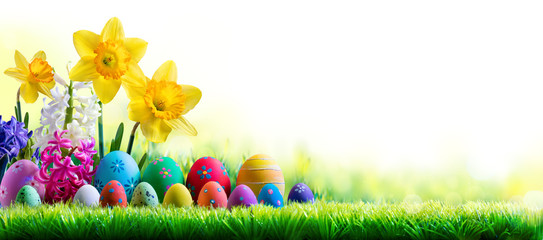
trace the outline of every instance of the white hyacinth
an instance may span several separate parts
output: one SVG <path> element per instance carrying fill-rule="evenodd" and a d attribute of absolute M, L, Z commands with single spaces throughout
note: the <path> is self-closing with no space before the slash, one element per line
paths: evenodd
<path fill-rule="evenodd" d="M 79 145 L 80 139 L 88 139 L 94 137 L 96 129 L 96 121 L 100 114 L 100 108 L 98 104 L 98 100 L 95 94 L 88 96 L 79 96 L 77 92 L 83 90 L 87 90 L 91 88 L 91 84 L 78 82 L 73 84 L 73 113 L 72 122 L 67 125 L 68 134 L 65 137 L 69 138 L 72 142 L 73 146 Z M 57 87 L 51 91 L 53 99 L 46 104 L 46 98 L 44 98 L 44 106 L 41 111 L 41 116 L 40 123 L 42 126 L 36 129 L 34 135 L 37 142 L 32 146 L 33 150 L 39 147 L 43 149 L 54 136 L 54 132 L 63 129 L 66 116 L 66 110 L 69 106 L 68 102 L 70 97 L 68 91 L 68 87 L 62 78 L 55 74 L 55 80 L 65 87 L 62 91 Z"/>

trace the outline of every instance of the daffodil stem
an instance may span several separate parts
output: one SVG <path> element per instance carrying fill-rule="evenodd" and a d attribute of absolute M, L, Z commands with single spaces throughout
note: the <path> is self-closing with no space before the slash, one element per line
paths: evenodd
<path fill-rule="evenodd" d="M 98 103 L 100 107 L 100 115 L 98 118 L 98 125 L 99 143 L 99 153 L 100 159 L 103 159 L 104 155 L 104 143 L 103 138 L 104 140 L 103 133 L 103 115 L 104 111 L 103 110 L 103 106 L 101 101 L 98 101 Z"/>
<path fill-rule="evenodd" d="M 74 110 L 73 103 L 73 83 L 70 79 L 70 84 L 68 87 L 69 100 L 68 101 L 68 106 L 66 109 L 66 113 L 65 120 L 63 128 L 65 130 L 67 129 L 67 125 L 72 122 L 73 118 L 73 108 Z"/>
<path fill-rule="evenodd" d="M 17 92 L 17 97 L 16 102 L 17 108 L 16 115 L 17 121 L 22 122 L 21 106 L 20 101 L 20 87 Z"/>
<path fill-rule="evenodd" d="M 134 140 L 136 131 L 137 131 L 137 129 L 140 124 L 139 122 L 136 122 L 131 132 L 131 134 L 129 140 L 127 150 L 127 152 L 130 156 L 133 145 Z"/>

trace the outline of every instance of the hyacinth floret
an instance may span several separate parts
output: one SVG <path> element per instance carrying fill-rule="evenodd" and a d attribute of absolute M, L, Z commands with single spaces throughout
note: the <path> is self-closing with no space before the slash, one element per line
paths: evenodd
<path fill-rule="evenodd" d="M 15 117 L 12 116 L 11 120 L 7 122 L 3 121 L 0 115 L 0 156 L 1 158 L 4 154 L 8 154 L 10 158 L 14 158 L 18 155 L 20 150 L 26 147 L 27 143 L 29 139 L 32 135 L 32 131 L 25 130 L 25 124 L 17 121 Z"/>
<path fill-rule="evenodd" d="M 50 202 L 65 202 L 74 196 L 78 189 L 84 185 L 91 182 L 91 178 L 96 173 L 93 169 L 93 156 L 97 152 L 93 150 L 95 142 L 94 138 L 88 139 L 81 139 L 79 146 L 72 146 L 72 140 L 62 137 L 69 131 L 65 130 L 62 131 L 58 130 L 53 133 L 54 136 L 52 140 L 48 141 L 48 145 L 41 151 L 41 157 L 42 165 L 38 174 L 37 181 L 46 185 L 46 190 L 45 201 Z M 75 165 L 72 159 L 72 155 L 82 163 L 79 165 Z M 68 153 L 63 155 L 63 151 Z"/>

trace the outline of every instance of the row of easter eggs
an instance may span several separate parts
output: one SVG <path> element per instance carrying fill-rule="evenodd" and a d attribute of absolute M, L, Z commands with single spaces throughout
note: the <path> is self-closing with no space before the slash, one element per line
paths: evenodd
<path fill-rule="evenodd" d="M 94 185 L 97 189 L 94 195 L 98 195 L 112 179 L 118 181 L 116 185 L 123 188 L 127 198 L 124 203 L 131 201 L 133 195 L 138 193 L 137 187 L 141 180 L 149 185 L 155 191 L 158 202 L 163 202 L 168 190 L 178 184 L 177 190 L 180 186 L 186 189 L 183 185 L 183 174 L 178 164 L 170 158 L 166 157 L 157 159 L 149 164 L 144 173 L 142 179 L 137 165 L 131 156 L 121 151 L 115 151 L 106 155 L 99 164 L 95 177 Z M 253 197 L 240 196 L 241 200 L 257 198 L 252 193 L 260 193 L 266 184 L 274 185 L 266 187 L 266 191 L 280 193 L 281 199 L 284 192 L 284 180 L 281 170 L 271 157 L 264 155 L 256 155 L 246 160 L 240 169 L 237 181 L 238 186 L 243 185 L 243 189 L 249 188 Z M 226 195 L 230 197 L 230 179 L 224 165 L 216 159 L 211 157 L 203 157 L 196 161 L 190 170 L 186 181 L 189 193 L 193 202 L 198 202 L 201 190 L 207 182 L 215 182 L 220 186 Z M 20 160 L 11 166 L 6 173 L 0 187 L 0 203 L 4 206 L 9 206 L 15 199 L 17 194 L 25 184 L 33 187 L 39 197 L 43 199 L 45 189 L 43 185 L 33 179 L 39 169 L 33 162 L 26 160 Z M 289 198 L 296 199 L 303 202 L 313 199 L 313 195 L 307 186 L 297 184 L 289 194 Z M 202 194 L 210 201 L 214 199 L 205 196 L 210 194 Z M 24 195 L 34 194 L 27 190 Z M 309 190 L 305 192 L 304 187 Z M 171 196 L 178 196 L 178 193 Z M 24 199 L 33 199 L 28 197 Z M 146 189 L 141 189 L 140 192 Z"/>

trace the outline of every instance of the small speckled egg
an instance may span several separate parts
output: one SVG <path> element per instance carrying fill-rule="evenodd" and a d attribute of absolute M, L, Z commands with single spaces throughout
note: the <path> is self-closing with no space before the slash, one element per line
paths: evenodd
<path fill-rule="evenodd" d="M 162 202 L 165 195 L 169 188 L 173 185 L 177 183 L 184 184 L 184 178 L 183 173 L 179 165 L 172 159 L 168 157 L 162 157 L 150 163 L 145 170 L 142 179 L 143 182 L 147 182 L 154 188 L 158 195 L 159 202 Z"/>
<path fill-rule="evenodd" d="M 223 208 L 227 206 L 227 196 L 222 186 L 215 182 L 207 182 L 202 188 L 199 194 L 198 199 L 198 205 L 202 207 L 210 207 L 217 208 L 221 207 Z"/>
<path fill-rule="evenodd" d="M 285 185 L 284 177 L 281 169 L 274 159 L 267 155 L 263 154 L 256 154 L 245 161 L 241 167 L 238 173 L 236 185 L 244 184 L 251 188 L 254 193 L 258 194 L 263 186 L 270 183 L 276 185 L 282 195 L 284 195 Z"/>
<path fill-rule="evenodd" d="M 20 190 L 17 195 L 16 200 L 17 203 L 24 204 L 33 207 L 41 205 L 41 200 L 39 195 L 37 191 L 32 187 L 28 185 L 24 185 Z"/>
<path fill-rule="evenodd" d="M 134 206 L 145 206 L 156 207 L 159 203 L 157 195 L 154 189 L 149 183 L 145 182 L 141 182 L 136 188 L 133 194 L 132 201 L 131 199 L 131 204 Z"/>
<path fill-rule="evenodd" d="M 195 162 L 188 173 L 186 183 L 189 190 L 191 194 L 193 201 L 197 202 L 198 197 L 203 186 L 207 183 L 212 181 L 217 183 L 222 186 L 227 196 L 229 195 L 231 190 L 231 186 L 230 179 L 226 170 L 223 164 L 218 160 L 212 157 L 202 157 Z"/>
<path fill-rule="evenodd" d="M 266 184 L 261 190 L 258 196 L 258 202 L 265 205 L 269 205 L 274 207 L 279 208 L 283 207 L 283 197 L 280 192 L 278 188 L 273 184 Z"/>
<path fill-rule="evenodd" d="M 170 187 L 166 193 L 165 198 L 164 196 L 163 206 L 166 207 L 170 205 L 172 205 L 176 207 L 187 207 L 191 206 L 193 202 L 190 194 L 188 190 L 183 184 L 177 183 Z"/>
<path fill-rule="evenodd" d="M 105 185 L 112 180 L 116 180 L 122 184 L 123 188 L 126 192 L 127 199 L 130 200 L 136 186 L 139 184 L 141 177 L 139 169 L 134 159 L 127 153 L 120 151 L 114 151 L 107 154 L 100 162 L 96 170 L 94 185 L 99 192 L 101 192 Z"/>
<path fill-rule="evenodd" d="M 14 163 L 7 169 L 0 185 L 0 202 L 3 207 L 8 207 L 13 202 L 15 202 L 17 194 L 24 185 L 29 185 L 35 188 L 37 192 L 42 200 L 45 193 L 45 189 L 44 185 L 38 182 L 35 178 L 38 174 L 39 169 L 37 165 L 31 161 L 27 160 L 19 160 Z"/>
<path fill-rule="evenodd" d="M 99 205 L 100 194 L 97 190 L 96 188 L 91 185 L 87 184 L 78 189 L 73 199 L 73 203 L 77 204 L 81 204 L 90 207 L 95 207 Z"/>
<path fill-rule="evenodd" d="M 124 207 L 122 208 L 127 207 L 127 203 L 128 203 L 125 191 L 121 183 L 115 180 L 110 180 L 112 181 L 108 182 L 102 190 L 100 196 L 100 202 L 103 207 L 111 207 L 115 206 Z"/>
<path fill-rule="evenodd" d="M 249 187 L 245 185 L 241 184 L 234 189 L 230 195 L 228 199 L 227 208 L 230 209 L 233 207 L 238 206 L 243 206 L 248 207 L 253 205 L 258 204 L 258 202 L 255 195 Z"/>
<path fill-rule="evenodd" d="M 306 184 L 302 183 L 297 183 L 299 184 L 294 185 L 290 192 L 288 196 L 288 201 L 292 202 L 305 203 L 314 203 L 314 196 L 311 190 Z"/>

